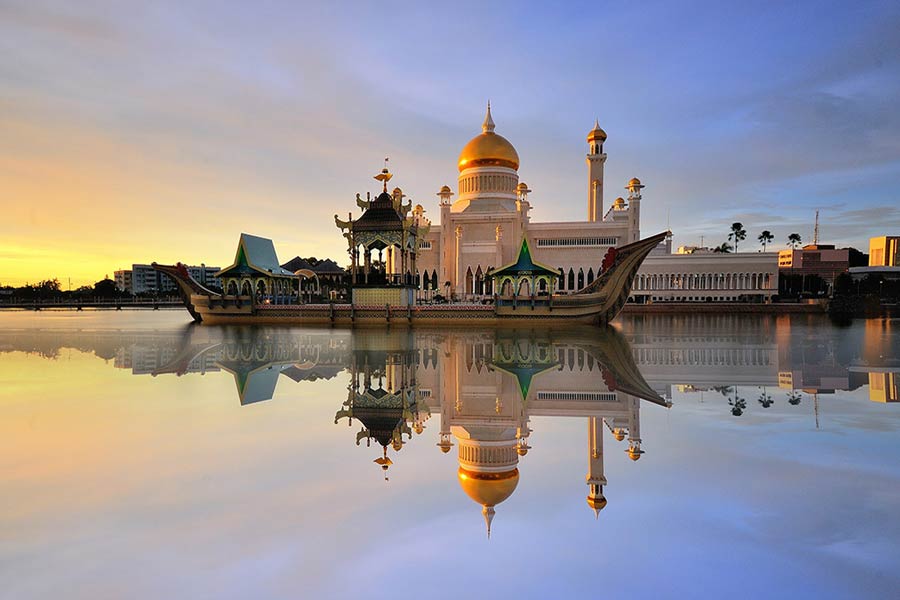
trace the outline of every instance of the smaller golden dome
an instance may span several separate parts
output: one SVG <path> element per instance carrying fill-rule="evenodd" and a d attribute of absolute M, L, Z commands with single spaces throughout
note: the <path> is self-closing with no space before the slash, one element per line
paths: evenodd
<path fill-rule="evenodd" d="M 593 129 L 589 133 L 587 137 L 587 142 L 598 141 L 602 144 L 608 138 L 606 133 L 599 125 L 599 121 L 597 120 Z"/>
<path fill-rule="evenodd" d="M 643 452 L 639 451 L 636 451 L 630 450 L 628 451 L 627 452 L 628 456 L 632 461 L 636 461 L 639 460 Z"/>
<path fill-rule="evenodd" d="M 516 189 L 521 191 L 522 190 L 527 190 L 527 184 L 523 182 L 521 182 L 517 185 Z"/>
<path fill-rule="evenodd" d="M 621 441 L 625 438 L 625 434 L 622 430 L 618 429 L 614 431 L 614 436 L 617 441 Z"/>
<path fill-rule="evenodd" d="M 638 178 L 634 177 L 629 181 L 628 186 L 628 187 L 639 186 L 641 185 L 641 182 Z"/>
<path fill-rule="evenodd" d="M 471 499 L 485 507 L 492 507 L 504 501 L 513 493 L 517 486 L 519 478 L 518 469 L 497 473 L 485 473 L 470 471 L 460 466 L 458 473 L 459 483 L 463 490 Z"/>
<path fill-rule="evenodd" d="M 621 197 L 619 197 L 615 199 L 614 203 L 614 207 L 619 208 L 623 208 L 625 204 L 625 200 Z"/>
<path fill-rule="evenodd" d="M 526 455 L 528 451 L 528 447 L 526 446 L 520 446 L 518 447 L 517 447 L 516 451 L 519 456 L 524 456 Z"/>
<path fill-rule="evenodd" d="M 447 185 L 443 185 L 440 190 L 440 193 L 450 193 L 452 192 L 451 188 Z"/>

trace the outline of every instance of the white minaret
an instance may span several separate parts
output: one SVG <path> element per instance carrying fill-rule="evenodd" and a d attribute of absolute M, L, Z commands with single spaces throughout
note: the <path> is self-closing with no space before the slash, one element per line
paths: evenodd
<path fill-rule="evenodd" d="M 589 489 L 587 497 L 587 503 L 595 511 L 595 516 L 599 517 L 599 511 L 605 507 L 607 502 L 603 494 L 603 488 L 607 483 L 604 473 L 603 456 L 603 435 L 601 418 L 591 417 L 588 419 L 589 461 L 589 467 L 586 479 Z"/>
<path fill-rule="evenodd" d="M 631 243 L 640 239 L 640 202 L 642 197 L 641 190 L 645 187 L 637 177 L 631 179 L 625 189 L 628 191 L 629 214 L 629 227 L 631 234 Z"/>
<path fill-rule="evenodd" d="M 607 134 L 599 125 L 599 121 L 595 121 L 595 125 L 586 138 L 589 145 L 589 151 L 586 158 L 589 178 L 588 193 L 588 221 L 596 222 L 603 220 L 603 177 L 604 167 L 607 157 L 603 150 L 603 145 L 607 138 Z"/>

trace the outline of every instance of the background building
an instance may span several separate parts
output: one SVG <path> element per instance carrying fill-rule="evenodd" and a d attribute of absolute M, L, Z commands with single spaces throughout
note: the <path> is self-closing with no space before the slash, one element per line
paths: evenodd
<path fill-rule="evenodd" d="M 780 271 L 781 289 L 781 294 L 794 295 L 804 292 L 818 292 L 829 293 L 837 276 L 849 269 L 849 248 L 837 249 L 832 245 L 813 244 L 805 246 L 801 249 L 788 249 L 778 252 L 778 266 Z"/>
<path fill-rule="evenodd" d="M 881 236 L 870 238 L 869 244 L 869 267 L 896 267 L 900 266 L 900 236 Z"/>
<path fill-rule="evenodd" d="M 127 290 L 130 294 L 133 286 L 132 281 L 133 270 L 116 270 L 114 273 L 114 280 L 118 291 L 123 292 Z"/>
<path fill-rule="evenodd" d="M 898 254 L 900 250 L 900 236 L 882 236 L 870 238 L 869 246 L 869 257 L 868 266 L 860 267 L 851 267 L 849 271 L 857 285 L 858 292 L 873 293 L 877 291 L 880 296 L 896 297 L 898 293 L 897 284 L 900 279 L 900 258 Z"/>
<path fill-rule="evenodd" d="M 175 293 L 177 288 L 174 282 L 170 277 L 154 270 L 152 266 L 147 264 L 133 264 L 131 270 L 117 270 L 114 275 L 116 286 L 119 291 L 126 291 L 134 295 L 143 294 L 160 294 Z M 199 266 L 185 266 L 192 277 L 205 286 L 221 291 L 221 281 L 213 275 L 219 271 L 219 267 L 210 267 L 203 264 Z"/>
<path fill-rule="evenodd" d="M 752 302 L 769 302 L 778 291 L 778 254 L 773 252 L 761 253 L 714 253 L 707 249 L 690 247 L 691 253 L 685 252 L 683 245 L 675 255 L 662 252 L 651 253 L 644 261 L 633 284 L 631 298 L 638 303 L 661 302 L 716 302 L 729 301 Z"/>

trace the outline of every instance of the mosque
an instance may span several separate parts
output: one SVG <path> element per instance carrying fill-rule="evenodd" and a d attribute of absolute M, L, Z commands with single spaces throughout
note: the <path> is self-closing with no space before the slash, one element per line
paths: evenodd
<path fill-rule="evenodd" d="M 587 220 L 578 222 L 532 222 L 528 185 L 519 180 L 519 156 L 512 143 L 496 132 L 489 103 L 481 132 L 463 147 L 458 160 L 458 194 L 455 200 L 453 191 L 446 185 L 439 190 L 440 225 L 429 225 L 421 205 L 416 206 L 413 212 L 425 234 L 420 245 L 416 264 L 420 290 L 439 290 L 461 299 L 476 299 L 494 294 L 488 272 L 516 260 L 523 238 L 527 239 L 534 259 L 539 263 L 555 267 L 560 275 L 553 291 L 563 293 L 576 291 L 591 283 L 599 273 L 603 258 L 609 248 L 624 245 L 640 239 L 640 212 L 642 183 L 635 177 L 626 184 L 627 198 L 618 197 L 607 209 L 604 203 L 604 168 L 607 158 L 603 148 L 608 136 L 597 122 L 587 136 L 588 152 L 586 157 L 588 176 Z M 540 282 L 539 288 L 529 293 L 547 293 L 546 282 Z M 403 201 L 402 190 L 394 189 L 395 200 Z"/>

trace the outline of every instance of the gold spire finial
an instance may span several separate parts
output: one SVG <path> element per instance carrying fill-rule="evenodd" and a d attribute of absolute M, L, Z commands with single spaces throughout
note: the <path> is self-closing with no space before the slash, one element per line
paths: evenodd
<path fill-rule="evenodd" d="M 486 116 L 482 128 L 484 133 L 491 133 L 495 130 L 495 125 L 493 119 L 492 120 L 490 101 L 488 101 L 487 105 L 487 109 Z"/>
<path fill-rule="evenodd" d="M 389 481 L 387 473 L 388 469 L 393 463 L 387 455 L 387 449 L 386 445 L 383 449 L 383 458 L 379 458 L 374 460 L 375 463 L 380 465 L 384 473 L 384 481 Z"/>
<path fill-rule="evenodd" d="M 384 160 L 384 166 L 382 170 L 378 175 L 374 176 L 375 179 L 383 182 L 383 191 L 387 193 L 387 182 L 392 178 L 392 174 L 389 172 L 388 167 L 389 158 L 387 156 Z"/>
<path fill-rule="evenodd" d="M 485 505 L 482 511 L 486 525 L 487 537 L 490 540 L 491 532 L 491 523 L 495 514 L 495 510 L 493 506 L 489 506 Z"/>

